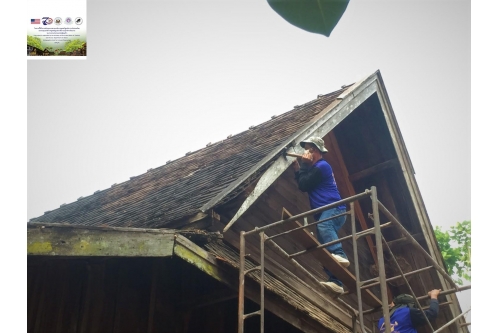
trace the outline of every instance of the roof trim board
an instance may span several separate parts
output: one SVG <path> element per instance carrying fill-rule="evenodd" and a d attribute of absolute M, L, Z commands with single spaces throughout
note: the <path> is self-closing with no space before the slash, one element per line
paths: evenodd
<path fill-rule="evenodd" d="M 350 87 L 333 102 L 309 122 L 304 128 L 300 130 L 290 138 L 285 146 L 288 152 L 304 151 L 300 144 L 301 141 L 313 135 L 323 137 L 344 119 L 362 103 L 377 91 L 378 71 Z M 269 187 L 290 165 L 296 159 L 291 157 L 279 158 L 279 153 L 280 155 L 284 147 L 279 147 L 272 152 L 262 161 L 251 169 L 248 173 L 243 175 L 238 181 L 242 182 L 260 167 L 260 166 L 276 157 L 278 154 L 278 159 L 266 170 L 259 180 L 257 184 L 250 194 L 245 200 L 235 215 L 224 229 L 225 233 L 239 217 L 243 215 Z M 216 197 L 201 208 L 202 210 L 210 208 L 217 204 L 221 200 Z M 222 192 L 218 195 L 227 195 L 234 189 L 233 184 L 226 189 L 227 193 Z"/>
<path fill-rule="evenodd" d="M 415 172 L 412 164 L 398 125 L 396 121 L 396 118 L 380 73 L 376 73 L 378 77 L 377 92 L 380 101 L 384 116 L 388 125 L 389 132 L 393 141 L 399 143 L 395 146 L 395 150 L 402 169 L 403 176 L 407 184 L 423 234 L 426 243 L 430 248 L 430 255 L 441 267 L 445 266 L 441 255 L 432 229 L 430 229 L 431 223 L 423 202 L 422 196 L 418 188 L 415 177 Z M 458 302 L 455 294 L 451 294 L 446 296 L 449 300 L 454 300 L 454 303 L 450 306 L 453 316 L 457 316 L 461 313 L 461 309 L 457 307 Z M 450 288 L 454 287 L 440 274 L 437 275 L 442 285 Z"/>
<path fill-rule="evenodd" d="M 204 205 L 199 209 L 203 212 L 218 205 L 223 199 L 231 193 L 246 180 L 256 173 L 267 163 L 271 162 L 279 156 L 284 148 L 289 148 L 294 147 L 302 149 L 297 143 L 306 138 L 313 134 L 321 134 L 316 132 L 325 125 L 333 125 L 332 128 L 341 121 L 338 119 L 331 119 L 334 114 L 341 113 L 345 113 L 341 120 L 356 108 L 360 104 L 358 95 L 366 93 L 366 89 L 369 85 L 373 90 L 363 100 L 370 96 L 374 92 L 376 87 L 371 85 L 377 78 L 378 70 L 365 79 L 349 87 L 341 94 L 342 98 L 338 98 L 316 116 L 307 124 L 288 139 L 287 143 L 280 147 L 275 148 L 263 159 Z"/>
<path fill-rule="evenodd" d="M 84 227 L 75 227 L 70 225 L 58 224 L 29 223 L 27 230 L 27 254 L 37 256 L 103 257 L 168 257 L 173 255 L 174 241 L 174 230 L 143 229 L 129 230 L 134 228 Z"/>

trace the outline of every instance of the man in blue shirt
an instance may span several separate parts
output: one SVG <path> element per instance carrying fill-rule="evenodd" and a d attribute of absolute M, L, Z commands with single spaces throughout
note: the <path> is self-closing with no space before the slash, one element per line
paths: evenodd
<path fill-rule="evenodd" d="M 324 145 L 324 141 L 318 137 L 311 137 L 299 143 L 306 149 L 299 162 L 295 160 L 293 166 L 295 170 L 295 176 L 300 190 L 308 193 L 311 209 L 315 209 L 340 200 L 341 198 L 334 177 L 332 168 L 323 158 L 323 154 L 328 152 Z M 344 204 L 327 210 L 313 216 L 317 221 L 327 219 L 330 217 L 339 216 L 316 225 L 318 241 L 322 244 L 338 239 L 338 231 L 344 224 L 346 220 L 346 215 L 337 216 L 346 212 L 346 208 Z M 345 253 L 342 248 L 342 243 L 338 243 L 325 247 L 339 263 L 345 267 L 349 267 L 349 262 Z M 328 282 L 321 282 L 338 296 L 344 292 L 343 285 L 341 281 L 325 268 L 324 269 L 329 278 Z"/>
<path fill-rule="evenodd" d="M 428 292 L 428 294 L 431 299 L 429 308 L 422 313 L 416 304 L 413 296 L 406 294 L 401 294 L 394 298 L 392 303 L 389 305 L 390 311 L 390 316 L 391 332 L 406 333 L 417 333 L 416 328 L 426 323 L 426 316 L 429 320 L 433 320 L 438 317 L 439 305 L 437 297 L 442 289 L 435 289 Z M 380 332 L 385 333 L 385 323 L 383 317 L 379 319 L 378 326 Z"/>

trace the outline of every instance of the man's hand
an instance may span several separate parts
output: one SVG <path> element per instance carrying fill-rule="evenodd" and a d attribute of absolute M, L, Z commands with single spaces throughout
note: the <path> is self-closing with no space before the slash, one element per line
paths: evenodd
<path fill-rule="evenodd" d="M 429 291 L 428 294 L 431 299 L 437 299 L 437 298 L 441 291 L 441 289 L 436 289 Z"/>
<path fill-rule="evenodd" d="M 299 163 L 298 163 L 297 159 L 295 159 L 292 164 L 295 172 L 299 171 L 300 167 Z"/>
<path fill-rule="evenodd" d="M 310 151 L 308 150 L 307 150 L 303 153 L 302 158 L 302 162 L 306 164 L 312 164 L 313 160 L 313 157 Z"/>

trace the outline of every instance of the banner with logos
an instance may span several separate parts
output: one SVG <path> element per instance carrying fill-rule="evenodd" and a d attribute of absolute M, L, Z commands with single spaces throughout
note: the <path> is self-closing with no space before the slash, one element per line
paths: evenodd
<path fill-rule="evenodd" d="M 68 0 L 64 1 L 56 0 L 28 0 L 27 35 L 27 58 L 31 60 L 56 59 L 79 60 L 86 59 L 87 55 L 87 29 L 86 0 Z"/>

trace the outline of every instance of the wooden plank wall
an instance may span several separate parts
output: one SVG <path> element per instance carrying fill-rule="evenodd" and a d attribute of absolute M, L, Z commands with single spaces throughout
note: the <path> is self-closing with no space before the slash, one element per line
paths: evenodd
<path fill-rule="evenodd" d="M 233 333 L 237 331 L 237 299 L 233 297 L 226 297 L 217 302 L 218 295 L 226 295 L 234 293 L 219 282 L 203 273 L 195 267 L 177 258 L 97 258 L 81 259 L 38 256 L 28 258 L 28 283 L 27 287 L 28 303 L 28 332 L 67 333 L 95 333 L 99 332 L 114 333 L 151 333 L 160 332 L 179 333 L 183 332 L 202 333 Z M 266 328 L 268 332 L 299 333 L 297 329 L 266 310 Z M 259 318 L 248 319 L 245 330 L 249 332 L 258 331 Z M 246 309 L 250 311 L 259 309 L 256 304 L 247 300 Z M 203 307 L 200 301 L 214 298 L 214 303 Z"/>
<path fill-rule="evenodd" d="M 333 130 L 346 165 L 349 175 L 358 174 L 362 171 L 393 160 L 397 162 L 390 167 L 375 173 L 353 180 L 352 185 L 357 193 L 376 185 L 379 199 L 420 243 L 424 249 L 429 250 L 422 236 L 422 232 L 414 206 L 396 154 L 392 140 L 377 96 L 373 95 Z M 440 285 L 436 272 L 432 270 L 411 277 L 410 282 L 412 288 L 417 296 L 421 296 Z M 404 258 L 414 269 L 425 267 L 431 265 L 408 244 L 407 244 L 393 249 L 393 253 Z M 448 307 L 441 308 L 442 314 L 435 323 L 441 325 L 454 318 Z M 394 296 L 400 293 L 409 293 L 409 289 L 405 285 L 399 286 L 388 285 Z M 389 241 L 401 237 L 395 230 L 390 228 L 383 231 L 384 237 Z M 361 202 L 362 210 L 366 214 L 372 210 L 369 201 Z M 430 332 L 428 328 L 422 328 L 421 332 Z M 372 222 L 368 220 L 369 227 L 373 226 Z M 389 259 L 390 255 L 386 253 L 385 258 Z M 382 213 L 380 218 L 384 219 Z M 382 223 L 387 221 L 382 219 Z"/>
<path fill-rule="evenodd" d="M 293 214 L 298 214 L 310 210 L 309 202 L 307 194 L 300 191 L 297 186 L 291 166 L 257 201 L 230 229 L 237 234 L 242 230 L 246 231 L 281 220 L 281 216 L 283 207 Z M 327 277 L 321 264 L 310 254 L 296 257 L 297 261 L 320 281 L 326 281 Z M 360 241 L 358 247 L 361 265 L 360 272 L 362 279 L 366 280 L 372 278 L 369 272 L 370 265 L 373 261 L 366 242 Z M 303 275 L 288 261 L 270 247 L 266 247 L 266 255 L 274 259 L 290 271 L 296 273 L 299 278 L 303 278 L 307 282 L 307 276 Z M 291 237 L 287 235 L 274 240 L 288 253 L 291 254 L 305 249 Z M 236 204 L 233 209 L 218 210 L 222 219 L 228 221 L 238 209 Z M 247 248 L 259 249 L 259 237 L 247 237 Z M 349 258 L 353 259 L 353 249 L 351 240 L 343 242 L 343 247 Z M 346 221 L 345 225 L 339 232 L 340 238 L 351 234 L 350 222 Z M 357 308 L 357 296 L 353 294 L 342 298 L 349 304 Z M 266 231 L 266 235 L 271 236 L 286 230 L 278 226 Z M 354 264 L 348 268 L 354 275 Z M 315 226 L 308 229 L 315 234 Z M 314 222 L 314 217 L 309 217 L 308 222 Z M 376 293 L 376 288 L 372 288 L 372 292 Z"/>
<path fill-rule="evenodd" d="M 330 152 L 324 158 L 332 165 L 342 197 L 347 197 L 355 193 L 359 193 L 376 185 L 379 199 L 402 223 L 409 232 L 415 235 L 416 239 L 422 241 L 420 224 L 398 161 L 395 149 L 377 97 L 374 95 L 354 111 L 325 137 L 325 143 Z M 283 206 L 294 215 L 310 209 L 307 194 L 299 192 L 291 166 L 280 177 L 235 224 L 232 228 L 237 234 L 242 230 L 247 231 L 280 220 Z M 428 271 L 410 278 L 412 287 L 418 297 L 425 294 L 440 284 L 435 271 Z M 375 263 L 367 242 L 361 239 L 358 243 L 360 263 L 360 273 L 363 280 L 375 277 L 370 271 L 370 267 Z M 429 266 L 422 257 L 415 253 L 409 245 L 403 245 L 393 249 L 394 254 L 402 257 L 415 269 Z M 321 266 L 312 256 L 308 255 L 296 259 L 322 282 L 326 278 Z M 231 219 L 238 208 L 237 199 L 217 210 L 226 222 Z M 278 244 L 290 254 L 303 249 L 289 237 L 284 237 L 277 240 Z M 367 216 L 372 210 L 370 200 L 362 200 L 360 211 L 364 218 L 368 228 L 373 227 L 373 223 Z M 267 253 L 292 272 L 294 268 L 270 249 L 266 249 Z M 382 231 L 387 241 L 398 239 L 401 235 L 392 228 Z M 353 263 L 352 241 L 343 241 L 343 248 Z M 389 285 L 390 292 L 394 295 L 409 292 L 405 286 L 400 287 Z M 442 308 L 444 315 L 436 322 L 441 325 L 452 318 L 448 308 Z M 348 220 L 339 233 L 340 237 L 352 234 L 350 224 Z M 259 249 L 258 238 L 247 238 L 247 246 Z M 355 296 L 345 297 L 349 304 L 357 308 Z M 270 236 L 282 231 L 282 228 L 277 227 L 265 233 Z M 380 292 L 378 286 L 369 289 L 380 298 Z M 361 231 L 361 224 L 357 220 L 357 230 Z M 354 264 L 348 268 L 354 273 Z M 385 253 L 385 258 L 390 259 L 389 253 Z M 381 215 L 383 223 L 388 221 Z M 427 248 L 425 243 L 421 242 L 422 247 Z M 337 143 L 339 152 L 334 148 Z M 377 170 L 374 172 L 365 172 L 368 170 Z M 350 175 L 356 175 L 351 181 Z"/>

